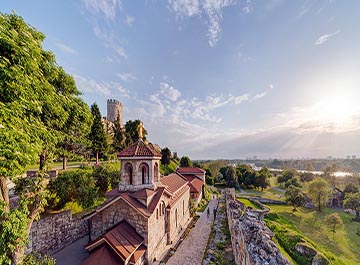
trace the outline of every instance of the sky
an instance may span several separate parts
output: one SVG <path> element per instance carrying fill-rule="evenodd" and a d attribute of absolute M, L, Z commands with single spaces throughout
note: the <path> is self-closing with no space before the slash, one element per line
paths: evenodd
<path fill-rule="evenodd" d="M 14 12 L 23 17 L 26 22 L 45 34 L 44 49 L 53 51 L 59 64 L 73 76 L 84 100 L 90 105 L 96 102 L 105 117 L 107 99 L 117 99 L 123 103 L 123 121 L 141 119 L 148 133 L 147 140 L 194 159 L 246 158 L 256 156 L 263 159 L 274 158 L 318 158 L 330 156 L 342 158 L 348 155 L 360 155 L 360 1 L 309 0 L 152 0 L 136 1 L 114 0 L 87 0 L 37 1 L 1 0 L 0 11 L 4 13 Z"/>

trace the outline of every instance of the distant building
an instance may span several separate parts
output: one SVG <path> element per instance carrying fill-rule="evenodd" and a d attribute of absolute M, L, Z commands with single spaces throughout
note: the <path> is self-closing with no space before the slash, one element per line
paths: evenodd
<path fill-rule="evenodd" d="M 352 159 L 356 159 L 357 158 L 356 155 L 352 155 Z"/>
<path fill-rule="evenodd" d="M 328 206 L 331 207 L 341 208 L 343 207 L 344 193 L 339 189 L 335 187 L 334 187 L 330 196 L 329 195 Z"/>
<path fill-rule="evenodd" d="M 106 119 L 112 122 L 114 122 L 117 118 L 118 115 L 120 115 L 120 124 L 123 124 L 123 120 L 122 105 L 120 101 L 113 99 L 108 99 L 107 102 L 107 114 Z"/>
<path fill-rule="evenodd" d="M 349 154 L 348 156 L 347 154 L 346 159 L 350 159 L 351 158 Z"/>

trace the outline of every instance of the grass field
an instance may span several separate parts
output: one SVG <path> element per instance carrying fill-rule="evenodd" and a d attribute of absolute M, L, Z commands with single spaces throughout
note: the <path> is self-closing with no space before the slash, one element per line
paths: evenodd
<path fill-rule="evenodd" d="M 162 165 L 161 163 L 160 168 L 160 173 L 163 175 L 168 175 L 174 172 L 176 169 L 178 165 L 178 163 L 173 160 L 171 160 L 169 165 Z"/>
<path fill-rule="evenodd" d="M 341 211 L 328 208 L 324 208 L 322 212 L 310 209 L 300 208 L 293 214 L 291 206 L 268 205 L 271 209 L 271 213 L 275 213 L 279 216 L 278 223 L 285 225 L 289 232 L 294 232 L 304 236 L 315 248 L 317 250 L 321 252 L 330 260 L 332 264 L 360 264 L 360 223 L 350 221 L 354 216 Z M 334 212 L 338 212 L 344 224 L 338 227 L 337 227 L 334 239 L 330 227 L 326 224 L 325 219 L 326 216 Z"/>

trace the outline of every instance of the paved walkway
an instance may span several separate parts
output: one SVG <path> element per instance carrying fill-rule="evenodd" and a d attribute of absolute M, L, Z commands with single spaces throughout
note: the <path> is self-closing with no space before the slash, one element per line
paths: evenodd
<path fill-rule="evenodd" d="M 72 265 L 81 264 L 84 258 L 88 257 L 88 253 L 85 251 L 84 247 L 88 242 L 88 236 L 86 236 L 76 241 L 70 245 L 61 250 L 52 256 L 56 259 L 56 265 Z"/>
<path fill-rule="evenodd" d="M 203 256 L 206 249 L 209 237 L 211 230 L 211 225 L 213 221 L 213 209 L 216 208 L 218 201 L 217 199 L 213 199 L 209 204 L 207 208 L 210 208 L 210 218 L 207 217 L 207 209 L 202 213 L 199 219 L 196 223 L 194 228 L 192 228 L 190 232 L 183 242 L 179 246 L 172 257 L 168 261 L 166 264 L 171 265 L 180 265 L 178 264 L 187 265 L 198 265 L 202 263 Z"/>

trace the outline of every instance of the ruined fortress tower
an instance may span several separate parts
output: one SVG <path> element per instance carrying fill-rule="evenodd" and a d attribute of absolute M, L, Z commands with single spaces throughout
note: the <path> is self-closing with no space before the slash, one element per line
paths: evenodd
<path fill-rule="evenodd" d="M 119 112 L 120 118 L 120 124 L 123 124 L 122 109 L 122 105 L 120 101 L 113 99 L 108 99 L 107 102 L 107 120 L 114 122 L 116 119 Z"/>

